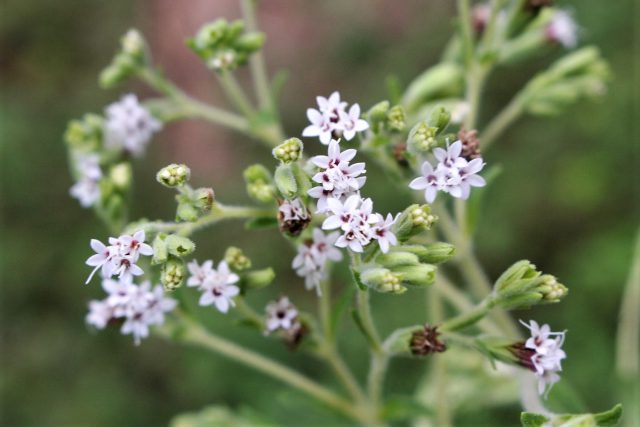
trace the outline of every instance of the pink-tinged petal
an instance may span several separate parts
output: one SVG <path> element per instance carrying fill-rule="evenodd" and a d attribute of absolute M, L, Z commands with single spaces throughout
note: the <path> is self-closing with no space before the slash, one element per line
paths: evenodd
<path fill-rule="evenodd" d="M 121 245 L 122 244 L 124 246 L 129 246 L 132 242 L 134 237 L 126 235 L 123 235 L 118 238 L 118 239 Z"/>
<path fill-rule="evenodd" d="M 387 253 L 389 249 L 389 242 L 385 239 L 380 239 L 378 241 L 380 248 L 383 253 Z"/>
<path fill-rule="evenodd" d="M 239 281 L 239 276 L 234 273 L 230 273 L 228 276 L 227 280 L 227 284 L 230 284 L 228 285 L 235 283 Z"/>
<path fill-rule="evenodd" d="M 398 244 L 397 238 L 394 233 L 388 232 L 387 232 L 386 236 L 389 243 L 389 244 L 394 246 Z"/>
<path fill-rule="evenodd" d="M 369 126 L 368 122 L 362 119 L 358 119 L 355 123 L 354 130 L 358 132 L 364 131 L 365 130 L 369 128 Z"/>
<path fill-rule="evenodd" d="M 316 102 L 318 106 L 321 110 L 326 110 L 329 105 L 329 100 L 326 98 L 321 96 L 317 96 L 316 98 Z"/>
<path fill-rule="evenodd" d="M 348 141 L 349 141 L 354 138 L 356 133 L 354 129 L 343 130 L 343 137 Z"/>
<path fill-rule="evenodd" d="M 447 157 L 447 151 L 439 147 L 437 147 L 433 149 L 433 153 L 436 158 L 439 162 L 444 162 Z"/>
<path fill-rule="evenodd" d="M 302 136 L 307 137 L 319 137 L 322 132 L 320 128 L 314 125 L 310 125 L 306 127 L 305 128 L 302 133 Z"/>
<path fill-rule="evenodd" d="M 319 186 L 318 187 L 314 187 L 308 190 L 307 194 L 312 197 L 315 198 L 320 198 L 323 194 L 323 187 Z"/>
<path fill-rule="evenodd" d="M 339 214 L 346 210 L 346 201 L 344 207 L 342 203 L 337 199 L 332 197 L 327 199 L 327 206 L 330 210 L 336 214 Z"/>
<path fill-rule="evenodd" d="M 433 174 L 433 168 L 431 164 L 427 161 L 426 161 L 422 164 L 421 169 L 422 175 L 426 177 Z"/>
<path fill-rule="evenodd" d="M 327 230 L 331 230 L 339 228 L 342 224 L 342 222 L 340 219 L 338 215 L 332 215 L 323 221 L 322 225 L 322 229 Z"/>
<path fill-rule="evenodd" d="M 106 258 L 103 254 L 96 254 L 89 257 L 86 261 L 86 265 L 93 266 L 100 266 L 105 262 Z"/>
<path fill-rule="evenodd" d="M 343 248 L 347 247 L 349 243 L 344 235 L 342 235 L 336 240 L 337 241 L 333 244 L 337 247 Z"/>
<path fill-rule="evenodd" d="M 484 165 L 482 158 L 477 158 L 470 161 L 465 169 L 465 170 L 468 175 L 475 174 L 479 172 L 483 169 Z"/>
<path fill-rule="evenodd" d="M 319 156 L 315 156 L 310 159 L 313 164 L 319 167 L 324 169 L 328 168 L 330 158 L 327 156 L 321 155 L 317 155 Z"/>
<path fill-rule="evenodd" d="M 333 105 L 339 105 L 340 103 L 340 93 L 337 91 L 333 91 L 335 92 L 332 92 L 328 99 L 328 102 Z"/>
<path fill-rule="evenodd" d="M 226 297 L 230 298 L 234 297 L 238 295 L 240 291 L 238 287 L 236 286 L 227 286 L 224 291 L 223 293 Z"/>
<path fill-rule="evenodd" d="M 353 176 L 361 174 L 366 172 L 365 167 L 366 167 L 365 163 L 361 162 L 357 163 L 355 163 L 351 165 L 347 168 L 345 172 L 349 175 Z"/>
<path fill-rule="evenodd" d="M 345 202 L 344 203 L 344 211 L 350 212 L 354 211 L 357 207 L 361 200 L 360 196 L 356 194 L 349 196 Z"/>
<path fill-rule="evenodd" d="M 329 141 L 328 152 L 328 157 L 333 160 L 338 159 L 340 156 L 340 149 L 338 141 L 334 140 Z"/>
<path fill-rule="evenodd" d="M 325 132 L 320 135 L 320 142 L 325 145 L 329 144 L 331 140 L 331 132 Z"/>
<path fill-rule="evenodd" d="M 150 256 L 153 255 L 153 250 L 151 246 L 145 243 L 141 243 L 139 247 L 139 253 L 146 256 Z"/>
<path fill-rule="evenodd" d="M 135 276 L 139 276 L 144 274 L 144 272 L 140 267 L 135 264 L 131 264 L 129 269 L 130 273 L 131 274 Z"/>
<path fill-rule="evenodd" d="M 221 261 L 218 265 L 218 273 L 221 275 L 225 276 L 229 274 L 230 272 L 230 270 L 226 261 Z"/>
<path fill-rule="evenodd" d="M 215 299 L 215 297 L 211 291 L 205 291 L 201 296 L 199 300 L 199 305 L 201 306 L 205 306 L 209 305 L 213 303 Z"/>
<path fill-rule="evenodd" d="M 409 184 L 409 188 L 416 190 L 422 190 L 427 188 L 431 186 L 425 177 L 420 177 L 413 179 Z"/>
<path fill-rule="evenodd" d="M 348 162 L 354 158 L 357 153 L 357 150 L 353 149 L 348 149 L 339 154 L 339 158 L 341 162 Z"/>
<path fill-rule="evenodd" d="M 357 187 L 354 188 L 354 190 L 357 190 L 363 187 L 365 183 L 367 178 L 365 177 L 358 177 L 357 179 L 356 177 Z"/>
<path fill-rule="evenodd" d="M 362 201 L 360 208 L 361 212 L 365 213 L 365 215 L 368 215 L 372 210 L 373 204 L 372 199 L 368 198 L 363 200 Z M 375 217 L 373 221 L 377 221 L 377 217 Z"/>
<path fill-rule="evenodd" d="M 452 196 L 458 198 L 460 198 L 462 195 L 462 191 L 461 187 L 457 186 L 450 186 L 452 187 L 448 187 L 448 193 Z"/>
<path fill-rule="evenodd" d="M 100 241 L 96 239 L 91 239 L 90 244 L 91 247 L 96 253 L 101 254 L 105 253 L 107 251 L 107 247 Z"/>
<path fill-rule="evenodd" d="M 470 192 L 470 186 L 468 183 L 464 182 L 460 184 L 461 192 L 460 198 L 464 200 L 466 200 L 469 198 Z"/>
<path fill-rule="evenodd" d="M 434 203 L 432 202 L 436 199 L 437 193 L 437 189 L 433 187 L 427 187 L 425 191 L 425 199 L 427 202 L 428 203 Z"/>
<path fill-rule="evenodd" d="M 357 240 L 352 240 L 349 245 L 349 248 L 354 252 L 361 253 L 363 252 L 363 248 L 361 243 Z"/>
<path fill-rule="evenodd" d="M 466 178 L 466 182 L 470 185 L 474 187 L 482 187 L 486 185 L 486 182 L 484 178 L 478 175 L 471 175 Z"/>
<path fill-rule="evenodd" d="M 325 213 L 327 210 L 328 209 L 327 204 L 327 198 L 320 198 L 317 203 L 316 209 L 316 213 Z"/>
<path fill-rule="evenodd" d="M 308 108 L 306 113 L 309 120 L 312 124 L 317 125 L 323 121 L 323 115 L 317 110 L 310 108 Z"/>
<path fill-rule="evenodd" d="M 356 119 L 360 117 L 360 108 L 359 104 L 356 103 L 352 105 L 349 110 L 349 116 L 354 119 Z"/>
<path fill-rule="evenodd" d="M 449 148 L 448 152 L 449 152 L 451 158 L 456 158 L 460 156 L 462 149 L 462 144 L 460 140 L 458 140 L 453 143 Z"/>
<path fill-rule="evenodd" d="M 225 298 L 217 298 L 215 301 L 216 308 L 221 312 L 223 313 L 227 313 L 229 308 L 229 301 Z"/>
<path fill-rule="evenodd" d="M 143 230 L 139 230 L 135 232 L 133 236 L 133 239 L 138 241 L 139 242 L 144 242 L 145 240 L 145 231 Z"/>

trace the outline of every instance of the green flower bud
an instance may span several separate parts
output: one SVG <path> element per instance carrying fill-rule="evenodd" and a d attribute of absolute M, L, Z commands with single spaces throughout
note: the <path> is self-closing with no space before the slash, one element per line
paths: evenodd
<path fill-rule="evenodd" d="M 271 284 L 275 278 L 275 273 L 273 269 L 269 267 L 261 270 L 256 270 L 241 274 L 241 285 L 244 291 L 248 289 L 260 289 L 265 287 Z"/>
<path fill-rule="evenodd" d="M 433 284 L 435 280 L 436 268 L 435 266 L 428 264 L 417 264 L 419 265 L 403 266 L 393 268 L 393 272 L 399 275 L 403 284 L 419 287 L 425 287 Z"/>
<path fill-rule="evenodd" d="M 406 287 L 405 287 L 400 284 L 400 276 L 385 268 L 372 267 L 365 270 L 359 276 L 361 283 L 376 291 L 383 293 L 401 294 L 407 291 Z"/>
<path fill-rule="evenodd" d="M 124 81 L 150 62 L 147 45 L 140 32 L 134 29 L 130 29 L 121 39 L 121 46 L 120 50 L 114 57 L 110 65 L 101 72 L 99 80 L 102 87 L 109 88 Z"/>
<path fill-rule="evenodd" d="M 370 124 L 371 128 L 375 131 L 377 131 L 383 126 L 387 119 L 387 112 L 389 111 L 390 105 L 389 101 L 383 101 L 376 104 L 372 107 L 369 110 L 366 114 L 367 120 Z"/>
<path fill-rule="evenodd" d="M 161 283 L 163 284 L 165 291 L 173 291 L 179 288 L 182 284 L 186 275 L 186 268 L 184 263 L 180 258 L 170 257 L 163 266 L 161 272 Z"/>
<path fill-rule="evenodd" d="M 176 221 L 181 221 L 192 222 L 196 221 L 199 217 L 199 213 L 195 206 L 190 202 L 179 202 L 177 207 L 176 216 Z"/>
<path fill-rule="evenodd" d="M 166 236 L 165 242 L 167 249 L 168 253 L 174 256 L 178 257 L 182 257 L 190 254 L 194 252 L 196 246 L 195 243 L 186 237 L 173 234 Z"/>
<path fill-rule="evenodd" d="M 228 22 L 225 19 L 221 18 L 213 22 L 205 25 L 199 30 L 194 38 L 189 41 L 190 46 L 198 53 L 202 53 L 215 48 L 224 42 L 228 32 L 229 26 Z"/>
<path fill-rule="evenodd" d="M 291 165 L 282 163 L 278 166 L 275 172 L 274 177 L 275 184 L 279 191 L 282 196 L 288 199 L 292 199 L 297 195 L 298 187 L 294 174 L 292 170 Z"/>
<path fill-rule="evenodd" d="M 247 185 L 247 192 L 250 197 L 258 201 L 263 203 L 267 203 L 271 202 L 275 200 L 275 194 L 276 190 L 274 186 L 267 184 L 263 182 L 255 182 Z"/>
<path fill-rule="evenodd" d="M 170 188 L 174 188 L 185 185 L 188 181 L 190 177 L 190 169 L 186 165 L 182 164 L 170 164 L 159 171 L 156 176 L 156 180 L 161 184 L 165 186 Z"/>
<path fill-rule="evenodd" d="M 71 147 L 81 152 L 97 151 L 102 146 L 103 128 L 103 124 L 104 120 L 101 116 L 93 114 L 85 114 L 82 119 L 70 121 L 65 132 L 64 138 L 66 143 Z"/>
<path fill-rule="evenodd" d="M 126 162 L 122 162 L 112 166 L 109 173 L 109 177 L 113 183 L 116 188 L 122 191 L 128 189 L 130 186 L 132 178 L 132 172 L 130 163 Z"/>
<path fill-rule="evenodd" d="M 438 128 L 430 126 L 424 122 L 420 122 L 413 127 L 410 132 L 407 140 L 407 144 L 410 151 L 415 153 L 422 152 L 428 152 L 438 145 L 436 138 Z"/>
<path fill-rule="evenodd" d="M 527 308 L 540 303 L 553 303 L 557 302 L 567 294 L 568 290 L 564 285 L 560 284 L 554 276 L 548 275 L 543 275 L 529 261 L 523 260 L 515 263 L 500 276 L 496 282 L 494 287 L 495 299 L 496 304 L 505 309 L 520 309 Z"/>
<path fill-rule="evenodd" d="M 265 34 L 260 32 L 253 32 L 242 35 L 238 38 L 235 44 L 236 49 L 247 53 L 251 53 L 261 49 L 265 42 Z"/>
<path fill-rule="evenodd" d="M 247 183 L 253 183 L 259 181 L 270 183 L 272 180 L 271 174 L 267 168 L 260 164 L 255 164 L 246 168 L 243 173 L 244 178 Z"/>
<path fill-rule="evenodd" d="M 151 261 L 152 265 L 164 264 L 167 260 L 169 255 L 167 245 L 165 241 L 167 237 L 167 233 L 158 233 L 154 239 L 152 244 L 153 252 L 153 256 Z"/>
<path fill-rule="evenodd" d="M 379 255 L 375 260 L 376 263 L 386 268 L 392 268 L 400 266 L 415 265 L 419 264 L 419 258 L 414 254 L 409 252 L 399 251 L 391 251 L 390 253 L 384 254 Z"/>
<path fill-rule="evenodd" d="M 391 247 L 391 252 L 408 252 L 416 255 L 421 263 L 434 264 L 439 264 L 450 260 L 455 254 L 455 247 L 449 243 L 439 242 L 425 245 L 407 245 Z"/>
<path fill-rule="evenodd" d="M 568 288 L 562 284 L 558 282 L 555 276 L 549 275 L 544 275 L 540 278 L 543 280 L 537 289 L 542 295 L 542 299 L 546 302 L 552 303 L 557 302 L 568 294 Z"/>
<path fill-rule="evenodd" d="M 224 258 L 230 268 L 236 271 L 241 271 L 250 268 L 252 264 L 250 259 L 245 255 L 241 249 L 232 246 L 227 249 L 225 253 Z"/>
<path fill-rule="evenodd" d="M 396 105 L 389 110 L 387 114 L 388 124 L 390 130 L 395 131 L 401 131 L 405 128 L 406 124 L 406 117 L 405 112 L 402 106 Z"/>
<path fill-rule="evenodd" d="M 147 60 L 147 46 L 145 41 L 142 35 L 139 31 L 134 29 L 130 29 L 121 39 L 121 48 L 123 53 L 133 58 L 138 59 L 143 62 Z"/>
<path fill-rule="evenodd" d="M 428 205 L 420 205 L 414 204 L 405 209 L 396 222 L 393 227 L 393 231 L 400 242 L 406 241 L 413 236 L 430 229 L 433 224 L 437 221 L 437 216 L 433 215 Z"/>
<path fill-rule="evenodd" d="M 303 144 L 301 140 L 297 138 L 290 138 L 284 142 L 273 149 L 272 153 L 275 158 L 283 163 L 287 163 L 286 164 L 294 162 L 300 159 L 302 155 L 303 149 Z"/>
<path fill-rule="evenodd" d="M 436 134 L 440 134 L 445 130 L 449 123 L 451 119 L 451 113 L 442 106 L 437 106 L 439 107 L 434 108 L 430 115 L 428 123 L 431 127 L 436 128 Z"/>
<path fill-rule="evenodd" d="M 193 193 L 193 203 L 195 208 L 199 209 L 202 213 L 206 213 L 210 211 L 212 207 L 215 200 L 215 194 L 213 188 L 197 188 Z"/>

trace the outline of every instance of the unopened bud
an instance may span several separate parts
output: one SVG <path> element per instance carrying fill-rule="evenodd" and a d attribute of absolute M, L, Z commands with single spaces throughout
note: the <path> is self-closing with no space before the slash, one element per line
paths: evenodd
<path fill-rule="evenodd" d="M 390 105 L 389 101 L 383 101 L 376 104 L 372 107 L 369 110 L 366 114 L 367 120 L 371 126 L 373 130 L 379 129 L 385 122 L 387 118 L 387 112 L 389 111 Z"/>
<path fill-rule="evenodd" d="M 387 114 L 388 124 L 390 130 L 395 131 L 401 131 L 405 128 L 406 124 L 406 117 L 405 112 L 402 106 L 396 105 L 389 110 Z"/>
<path fill-rule="evenodd" d="M 542 278 L 543 282 L 539 285 L 537 289 L 542 295 L 543 300 L 550 302 L 557 302 L 566 296 L 568 292 L 568 288 L 562 284 L 558 282 L 555 276 L 549 275 L 543 275 Z"/>
<path fill-rule="evenodd" d="M 441 133 L 445 130 L 449 123 L 451 119 L 451 113 L 442 106 L 437 106 L 439 107 L 434 108 L 430 115 L 428 122 L 429 126 L 436 128 L 437 135 Z"/>
<path fill-rule="evenodd" d="M 419 287 L 425 287 L 433 284 L 435 280 L 436 268 L 435 266 L 428 264 L 417 264 L 419 265 L 403 266 L 397 267 L 393 269 L 393 272 L 399 275 L 403 284 Z"/>
<path fill-rule="evenodd" d="M 113 183 L 115 187 L 122 191 L 128 189 L 131 183 L 132 177 L 131 165 L 127 162 L 123 162 L 112 166 L 109 173 L 109 177 Z"/>
<path fill-rule="evenodd" d="M 195 248 L 195 243 L 186 237 L 173 234 L 166 237 L 165 241 L 169 254 L 173 255 L 177 257 L 182 257 L 190 254 L 194 252 Z"/>
<path fill-rule="evenodd" d="M 168 234 L 162 233 L 158 233 L 154 239 L 152 245 L 153 252 L 153 256 L 151 261 L 152 265 L 156 265 L 165 263 L 168 258 L 168 250 L 167 245 L 165 240 Z"/>
<path fill-rule="evenodd" d="M 301 140 L 297 138 L 290 138 L 284 142 L 273 149 L 272 153 L 275 158 L 286 164 L 294 162 L 300 159 L 302 155 L 303 149 L 303 144 Z"/>
<path fill-rule="evenodd" d="M 515 263 L 500 276 L 495 284 L 495 303 L 505 309 L 518 309 L 527 308 L 540 303 L 556 303 L 568 293 L 567 289 L 563 284 L 558 283 L 555 277 L 550 275 L 542 275 L 542 273 L 536 270 L 535 266 L 526 260 L 522 260 Z"/>
<path fill-rule="evenodd" d="M 122 52 L 134 58 L 137 58 L 141 60 L 146 60 L 146 43 L 142 35 L 139 31 L 134 29 L 130 29 L 121 39 L 121 44 Z"/>
<path fill-rule="evenodd" d="M 297 195 L 298 186 L 294 174 L 290 165 L 282 163 L 278 166 L 275 172 L 274 177 L 275 184 L 279 191 L 282 196 L 288 199 L 291 199 Z"/>
<path fill-rule="evenodd" d="M 170 257 L 166 263 L 163 266 L 161 273 L 161 283 L 163 284 L 165 291 L 173 291 L 179 288 L 182 284 L 186 275 L 186 268 L 184 262 L 178 258 Z"/>
<path fill-rule="evenodd" d="M 396 246 L 391 248 L 391 252 L 399 251 L 400 252 L 408 252 L 417 255 L 421 263 L 435 264 L 439 264 L 447 261 L 454 257 L 455 253 L 455 246 L 448 243 L 440 242 L 437 242 L 425 245 L 412 245 Z"/>
<path fill-rule="evenodd" d="M 210 211 L 212 207 L 215 200 L 215 194 L 213 188 L 199 188 L 194 191 L 193 196 L 193 200 L 195 207 L 199 209 L 204 213 L 206 213 Z"/>
<path fill-rule="evenodd" d="M 399 251 L 392 251 L 385 254 L 382 254 L 375 258 L 376 263 L 386 268 L 392 268 L 400 266 L 415 265 L 419 264 L 420 260 L 419 260 L 418 256 L 412 253 L 398 250 Z"/>
<path fill-rule="evenodd" d="M 400 284 L 400 276 L 385 268 L 377 268 L 375 267 L 364 270 L 360 275 L 360 281 L 365 285 L 376 291 L 383 293 L 401 294 L 407 291 L 406 287 L 405 287 Z"/>
<path fill-rule="evenodd" d="M 199 217 L 199 212 L 191 202 L 184 201 L 186 202 L 179 202 L 177 207 L 176 216 L 176 221 L 183 221 L 192 222 L 196 221 Z"/>
<path fill-rule="evenodd" d="M 234 247 L 232 246 L 227 249 L 224 256 L 224 259 L 232 270 L 239 271 L 245 270 L 251 267 L 251 261 L 243 252 L 240 248 Z"/>
<path fill-rule="evenodd" d="M 265 42 L 265 34 L 260 32 L 253 32 L 244 34 L 238 38 L 235 44 L 235 48 L 246 53 L 251 53 L 261 49 Z"/>
<path fill-rule="evenodd" d="M 156 180 L 163 185 L 167 187 L 172 188 L 182 186 L 187 183 L 190 177 L 190 169 L 186 165 L 182 164 L 172 164 L 163 168 L 158 172 L 156 176 Z"/>
<path fill-rule="evenodd" d="M 437 221 L 438 217 L 431 213 L 431 208 L 427 205 L 420 205 L 414 204 L 404 210 L 396 222 L 393 227 L 393 231 L 400 242 L 406 241 L 413 236 L 430 229 L 433 224 Z"/>
<path fill-rule="evenodd" d="M 241 284 L 244 290 L 249 289 L 260 289 L 265 287 L 272 283 L 275 278 L 275 273 L 273 269 L 269 267 L 261 270 L 256 270 L 241 274 Z"/>
<path fill-rule="evenodd" d="M 424 122 L 420 122 L 413 127 L 409 134 L 407 142 L 409 149 L 413 152 L 430 152 L 437 144 L 436 136 L 438 128 L 430 126 Z"/>

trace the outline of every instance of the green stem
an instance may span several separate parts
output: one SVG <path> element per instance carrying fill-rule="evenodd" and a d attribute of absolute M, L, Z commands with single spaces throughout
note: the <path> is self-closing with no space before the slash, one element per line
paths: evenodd
<path fill-rule="evenodd" d="M 357 308 L 362 324 L 374 353 L 382 353 L 383 351 L 381 341 L 378 333 L 375 327 L 372 316 L 371 311 L 369 297 L 369 291 L 358 289 L 357 294 Z"/>
<path fill-rule="evenodd" d="M 248 98 L 232 72 L 226 71 L 221 71 L 218 75 L 220 83 L 228 98 L 242 114 L 250 120 L 254 117 L 256 113 Z"/>
<path fill-rule="evenodd" d="M 383 393 L 384 381 L 390 358 L 387 352 L 384 351 L 379 353 L 375 352 L 372 352 L 370 366 L 367 383 L 367 392 L 371 401 L 372 406 L 377 413 L 378 408 L 379 408 Z"/>
<path fill-rule="evenodd" d="M 355 407 L 349 402 L 334 392 L 293 370 L 281 364 L 209 332 L 198 323 L 182 314 L 180 318 L 178 327 L 181 333 L 177 339 L 183 342 L 203 347 L 237 362 L 244 364 L 279 380 L 297 389 L 322 402 L 343 414 L 355 420 L 366 423 L 370 418 L 367 414 Z M 171 332 L 160 328 L 159 333 L 167 338 L 171 338 Z"/>
<path fill-rule="evenodd" d="M 506 129 L 514 122 L 518 119 L 523 112 L 523 102 L 521 96 L 516 96 L 500 113 L 493 118 L 482 133 L 480 137 L 483 150 L 487 150 Z"/>
<path fill-rule="evenodd" d="M 463 55 L 465 66 L 465 68 L 469 69 L 473 61 L 474 52 L 472 32 L 472 23 L 469 0 L 457 0 L 457 6 L 459 13 L 459 21 L 463 51 Z"/>
<path fill-rule="evenodd" d="M 239 297 L 234 300 L 236 304 L 236 310 L 244 317 L 257 325 L 260 329 L 264 330 L 264 323 L 263 316 L 259 315 L 246 301 L 243 297 Z"/>
<path fill-rule="evenodd" d="M 453 332 L 472 326 L 486 316 L 490 311 L 493 306 L 492 298 L 488 297 L 469 311 L 459 315 L 444 322 L 440 325 L 439 330 L 443 332 Z"/>
<path fill-rule="evenodd" d="M 447 427 L 452 426 L 452 420 L 451 411 L 448 403 L 449 399 L 447 395 L 447 374 L 446 359 L 442 357 L 435 357 L 432 366 L 436 390 L 439 390 L 436 394 L 436 422 L 438 426 Z M 432 325 L 438 325 L 444 317 L 444 309 L 441 297 L 437 290 L 433 289 L 429 289 L 429 305 Z"/>

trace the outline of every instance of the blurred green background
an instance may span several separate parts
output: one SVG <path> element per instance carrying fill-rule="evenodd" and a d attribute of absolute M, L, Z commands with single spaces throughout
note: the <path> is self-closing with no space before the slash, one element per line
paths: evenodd
<path fill-rule="evenodd" d="M 218 403 L 235 408 L 249 406 L 276 423 L 295 426 L 328 414 L 277 382 L 220 357 L 151 338 L 138 347 L 116 331 L 92 332 L 84 324 L 87 301 L 102 296 L 98 285 L 84 286 L 89 238 L 105 239 L 107 231 L 67 193 L 71 184 L 62 137 L 67 121 L 89 111 L 98 112 L 126 91 L 134 91 L 143 97 L 152 94 L 136 84 L 109 92 L 98 89 L 97 74 L 109 62 L 121 36 L 130 27 L 138 27 L 148 36 L 156 61 L 186 90 L 208 101 L 224 104 L 213 79 L 182 42 L 204 23 L 219 16 L 240 17 L 237 1 L 188 1 L 6 0 L 2 4 L 0 33 L 2 221 L 0 264 L 2 275 L 2 333 L 1 424 L 8 426 L 124 425 L 165 425 L 175 414 Z M 569 286 L 571 295 L 561 304 L 516 314 L 551 324 L 554 329 L 568 329 L 564 378 L 575 386 L 588 409 L 603 410 L 619 401 L 614 372 L 614 340 L 620 297 L 630 264 L 632 243 L 638 223 L 639 178 L 638 135 L 633 63 L 639 54 L 631 41 L 634 1 L 585 1 L 560 3 L 573 9 L 582 29 L 582 43 L 598 45 L 615 73 L 607 96 L 597 103 L 581 103 L 556 120 L 525 118 L 508 131 L 486 158 L 488 163 L 501 163 L 504 172 L 490 190 L 478 234 L 478 252 L 493 278 L 517 259 L 527 258 Z M 443 0 L 397 2 L 391 0 L 302 2 L 271 0 L 260 11 L 261 27 L 269 36 L 265 52 L 270 69 L 287 69 L 290 76 L 282 94 L 281 111 L 289 135 L 298 135 L 305 124 L 305 109 L 314 104 L 314 97 L 339 89 L 347 101 L 360 103 L 365 109 L 386 96 L 383 79 L 392 72 L 405 83 L 436 61 L 453 28 L 454 2 Z M 171 194 L 154 183 L 155 170 L 171 161 L 191 164 L 196 185 L 213 186 L 220 201 L 245 202 L 241 169 L 256 161 L 270 162 L 267 151 L 243 137 L 203 123 L 170 124 L 154 141 L 145 160 L 137 163 L 134 217 L 171 218 L 175 206 Z M 304 308 L 311 309 L 314 297 L 290 271 L 291 248 L 271 230 L 245 234 L 241 223 L 225 224 L 197 235 L 197 259 L 219 259 L 229 243 L 244 248 L 258 266 L 274 265 L 279 277 L 272 287 L 250 298 L 257 306 L 286 291 Z M 244 329 L 213 310 L 198 309 L 213 330 L 274 356 L 316 378 L 325 375 L 324 365 Z M 535 71 L 550 62 L 549 56 L 509 69 L 497 70 L 487 88 L 481 118 L 490 118 Z M 426 318 L 420 298 L 375 298 L 374 306 L 385 313 L 379 320 L 384 331 Z M 513 406 L 459 414 L 458 425 L 516 425 L 519 409 Z M 372 166 L 367 191 L 383 211 L 397 211 L 410 202 L 394 196 Z M 389 383 L 392 391 L 410 390 L 425 362 L 395 363 Z M 367 361 L 362 352 L 364 343 L 347 320 L 344 350 L 359 375 L 364 375 Z M 336 291 L 349 285 L 346 280 L 336 281 Z"/>

